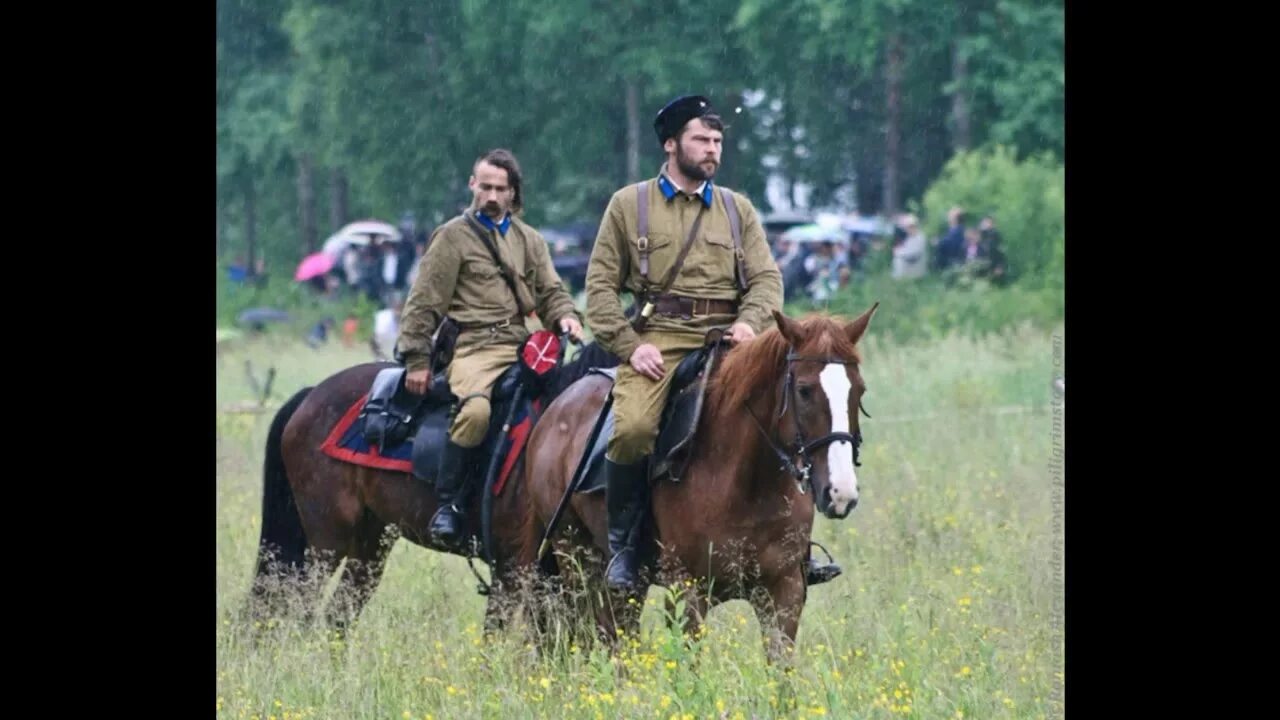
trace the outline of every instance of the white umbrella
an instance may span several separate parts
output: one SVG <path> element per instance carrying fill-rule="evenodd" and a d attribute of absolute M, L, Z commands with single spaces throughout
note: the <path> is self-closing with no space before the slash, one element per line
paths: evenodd
<path fill-rule="evenodd" d="M 841 228 L 849 232 L 876 235 L 881 235 L 888 234 L 889 228 L 885 223 L 878 218 L 874 217 L 860 216 L 857 216 L 847 219 L 843 222 Z"/>
<path fill-rule="evenodd" d="M 358 235 L 346 235 L 336 234 L 327 239 L 322 248 L 322 252 L 335 258 L 340 257 L 347 247 L 354 245 L 361 246 L 369 244 L 371 239 L 370 236 Z"/>
<path fill-rule="evenodd" d="M 824 227 L 817 224 L 794 226 L 781 235 L 781 239 L 789 242 L 804 243 L 830 242 L 843 244 L 848 243 L 848 237 L 846 233 L 837 228 Z"/>
<path fill-rule="evenodd" d="M 402 236 L 400 230 L 389 223 L 376 220 L 363 220 L 348 224 L 335 234 L 366 235 L 386 235 L 394 241 L 400 240 Z"/>
<path fill-rule="evenodd" d="M 345 226 L 325 241 L 322 251 L 333 256 L 339 256 L 348 245 L 368 245 L 372 240 L 373 236 L 383 236 L 392 242 L 399 242 L 402 238 L 401 232 L 394 226 L 385 222 L 373 220 L 364 220 L 351 223 Z"/>

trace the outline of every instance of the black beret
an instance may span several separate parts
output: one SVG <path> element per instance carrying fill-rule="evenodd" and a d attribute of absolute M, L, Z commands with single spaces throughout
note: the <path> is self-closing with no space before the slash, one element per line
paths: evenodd
<path fill-rule="evenodd" d="M 692 95 L 680 97 L 672 101 L 659 111 L 654 121 L 654 127 L 660 143 L 671 137 L 675 137 L 690 120 L 701 117 L 714 112 L 709 100 L 702 96 Z"/>

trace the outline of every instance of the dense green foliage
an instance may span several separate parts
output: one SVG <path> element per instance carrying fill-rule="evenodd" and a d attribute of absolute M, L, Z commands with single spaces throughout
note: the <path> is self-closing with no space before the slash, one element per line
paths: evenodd
<path fill-rule="evenodd" d="M 467 197 L 465 183 L 472 159 L 493 145 L 510 146 L 524 163 L 531 223 L 596 221 L 613 189 L 654 172 L 662 158 L 650 124 L 657 107 L 678 93 L 705 92 L 723 111 L 729 124 L 721 183 L 740 189 L 768 212 L 765 184 L 768 174 L 813 187 L 812 203 L 853 202 L 864 212 L 898 209 L 922 195 L 955 152 L 1001 142 L 1023 156 L 1063 157 L 1063 5 L 1022 0 L 980 0 L 939 6 L 922 0 L 706 0 L 659 5 L 635 0 L 540 2 L 529 0 L 336 3 L 323 0 L 220 0 L 217 4 L 217 165 L 219 257 L 264 256 L 269 271 L 289 270 L 305 252 L 303 217 L 309 217 L 321 242 L 338 221 L 373 216 L 394 220 L 410 209 L 428 226 L 452 214 Z"/>

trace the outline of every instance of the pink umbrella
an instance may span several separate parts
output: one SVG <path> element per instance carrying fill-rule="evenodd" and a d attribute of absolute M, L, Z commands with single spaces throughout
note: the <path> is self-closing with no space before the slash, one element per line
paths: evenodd
<path fill-rule="evenodd" d="M 295 280 L 302 282 L 327 273 L 334 266 L 335 258 L 324 252 L 318 252 L 304 258 L 299 265 L 295 274 Z"/>

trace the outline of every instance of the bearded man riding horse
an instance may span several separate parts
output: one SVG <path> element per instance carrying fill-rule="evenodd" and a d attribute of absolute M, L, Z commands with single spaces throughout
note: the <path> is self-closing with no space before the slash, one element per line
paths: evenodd
<path fill-rule="evenodd" d="M 773 324 L 772 313 L 783 306 L 782 277 L 773 259 L 755 208 L 745 195 L 712 184 L 721 160 L 724 125 L 705 96 L 684 96 L 672 101 L 657 114 L 653 127 L 668 158 L 656 177 L 615 192 L 605 212 L 587 272 L 587 322 L 599 344 L 622 360 L 612 389 L 614 425 L 605 460 L 610 556 L 607 579 L 610 588 L 627 589 L 637 585 L 635 533 L 648 502 L 648 459 L 654 450 L 660 418 L 670 394 L 675 368 L 691 353 L 706 347 L 708 331 L 728 327 L 727 340 L 734 344 L 746 342 Z M 809 562 L 809 584 L 827 581 L 840 572 L 835 565 L 822 566 Z M 629 322 L 618 295 L 626 289 L 634 295 L 638 312 Z"/>

